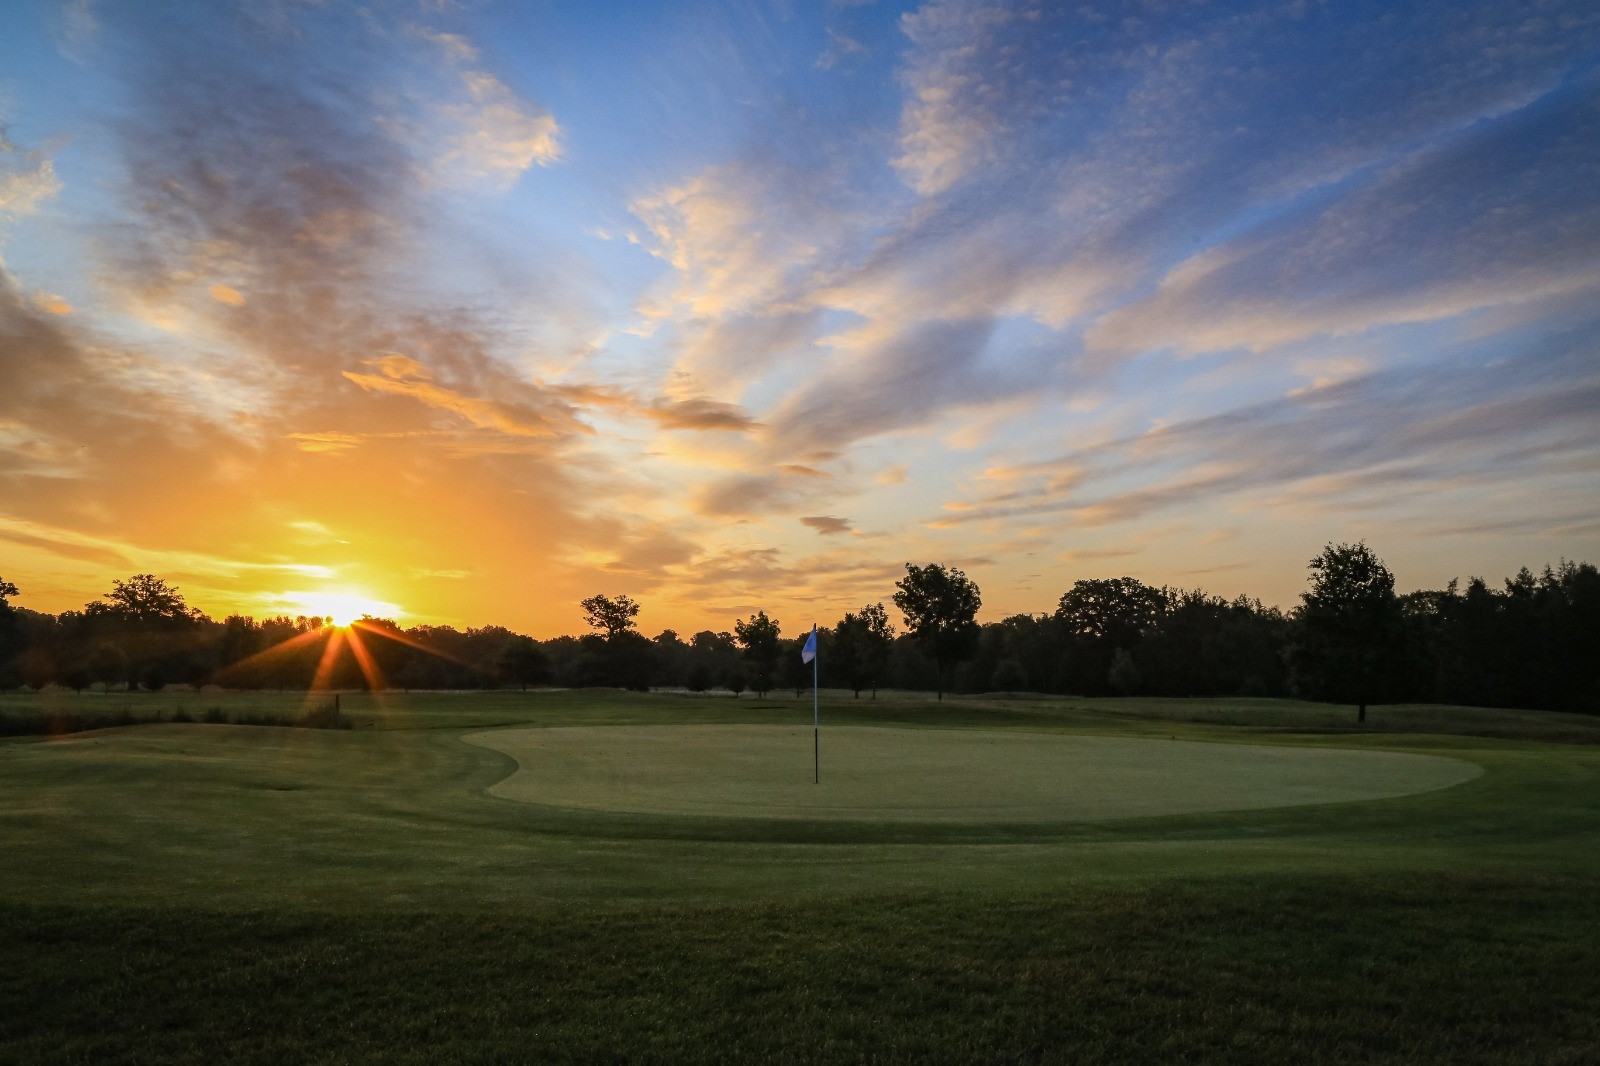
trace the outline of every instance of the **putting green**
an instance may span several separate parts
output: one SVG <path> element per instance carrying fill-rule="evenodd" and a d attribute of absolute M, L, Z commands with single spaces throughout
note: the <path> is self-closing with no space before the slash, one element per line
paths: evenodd
<path fill-rule="evenodd" d="M 614 812 L 722 817 L 977 824 L 1088 821 L 1378 799 L 1445 788 L 1476 777 L 1482 769 L 1457 759 L 1387 752 L 1116 738 L 1004 731 L 834 727 L 822 733 L 822 783 L 813 784 L 812 733 L 804 728 L 730 725 L 513 728 L 469 734 L 464 740 L 511 755 L 519 769 L 489 789 L 496 796 L 533 804 Z"/>

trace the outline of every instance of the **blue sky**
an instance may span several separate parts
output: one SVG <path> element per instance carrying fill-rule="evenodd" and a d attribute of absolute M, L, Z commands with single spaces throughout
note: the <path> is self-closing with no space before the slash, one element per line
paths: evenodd
<path fill-rule="evenodd" d="M 1591 3 L 613 3 L 12 3 L 0 16 L 0 571 L 39 609 L 75 607 L 134 570 L 166 573 L 211 612 L 291 610 L 330 593 L 366 596 L 415 621 L 502 622 L 545 635 L 574 628 L 583 595 L 626 592 L 645 602 L 644 627 L 717 628 L 762 607 L 796 630 L 888 596 L 904 561 L 961 565 L 983 585 L 986 617 L 1048 610 L 1074 579 L 1118 575 L 1291 605 L 1323 543 L 1366 538 L 1410 589 L 1600 552 L 1600 12 Z"/>

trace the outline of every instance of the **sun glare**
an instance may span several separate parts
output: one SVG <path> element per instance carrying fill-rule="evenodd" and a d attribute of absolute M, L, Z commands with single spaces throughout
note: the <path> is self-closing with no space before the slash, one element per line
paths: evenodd
<path fill-rule="evenodd" d="M 363 616 L 386 617 L 392 618 L 402 613 L 397 605 L 351 593 L 337 592 L 307 592 L 294 594 L 284 598 L 296 613 L 326 617 L 334 626 L 347 627 Z"/>

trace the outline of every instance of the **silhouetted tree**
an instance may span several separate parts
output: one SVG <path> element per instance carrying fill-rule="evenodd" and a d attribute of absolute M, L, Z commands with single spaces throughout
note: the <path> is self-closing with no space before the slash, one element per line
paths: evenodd
<path fill-rule="evenodd" d="M 780 624 L 767 616 L 764 611 L 759 611 L 748 619 L 735 622 L 735 635 L 744 653 L 750 686 L 762 699 L 772 687 L 780 648 Z"/>
<path fill-rule="evenodd" d="M 926 648 L 936 664 L 938 679 L 937 693 L 940 700 L 948 684 L 948 672 L 954 664 L 970 655 L 980 632 L 974 616 L 981 605 L 980 589 L 961 570 L 931 563 L 921 567 L 906 563 L 906 577 L 897 582 L 893 601 L 902 612 L 909 634 Z"/>
<path fill-rule="evenodd" d="M 56 680 L 61 684 L 73 690 L 75 694 L 80 694 L 92 684 L 93 680 L 86 664 L 77 658 L 69 661 L 58 670 Z"/>
<path fill-rule="evenodd" d="M 690 642 L 693 663 L 700 671 L 699 677 L 706 680 L 708 688 L 717 685 L 723 685 L 737 672 L 742 674 L 741 652 L 732 633 L 703 630 L 694 634 Z"/>
<path fill-rule="evenodd" d="M 29 648 L 21 655 L 19 663 L 19 671 L 23 684 L 38 692 L 55 680 L 56 666 L 51 656 L 43 648 Z"/>
<path fill-rule="evenodd" d="M 585 621 L 590 627 L 599 631 L 609 640 L 633 629 L 635 625 L 635 619 L 640 610 L 640 605 L 624 594 L 613 598 L 602 595 L 596 595 L 583 600 L 580 605 L 585 613 Z"/>
<path fill-rule="evenodd" d="M 692 657 L 692 650 L 673 629 L 665 629 L 653 639 L 657 674 L 660 684 L 668 686 L 686 686 Z"/>
<path fill-rule="evenodd" d="M 841 678 L 857 697 L 863 688 L 871 689 L 873 699 L 886 673 L 895 633 L 883 604 L 879 602 L 865 606 L 857 613 L 847 613 L 834 629 L 831 652 L 839 671 L 832 675 Z"/>
<path fill-rule="evenodd" d="M 18 682 L 16 662 L 24 647 L 23 625 L 20 615 L 9 603 L 10 598 L 19 595 L 18 586 L 0 577 L 0 689 L 12 687 Z"/>
<path fill-rule="evenodd" d="M 124 621 L 148 625 L 189 623 L 199 619 L 199 613 L 188 606 L 177 588 L 150 574 L 133 575 L 128 581 L 114 580 L 113 589 L 102 600 L 88 605 L 86 611 L 91 614 L 109 615 Z"/>
<path fill-rule="evenodd" d="M 159 691 L 164 688 L 167 682 L 165 674 L 159 665 L 151 663 L 142 668 L 139 679 L 140 686 L 145 690 L 151 692 Z"/>
<path fill-rule="evenodd" d="M 128 671 L 128 658 L 120 648 L 113 644 L 107 642 L 97 645 L 88 660 L 88 671 L 92 679 L 102 683 L 108 693 L 113 683 L 127 679 Z"/>
<path fill-rule="evenodd" d="M 651 642 L 635 631 L 635 619 L 640 610 L 640 605 L 623 594 L 615 598 L 597 595 L 581 601 L 587 624 L 604 635 L 604 647 L 593 650 L 594 666 L 598 666 L 598 675 L 586 682 L 644 691 L 649 689 L 654 671 L 654 648 Z"/>
<path fill-rule="evenodd" d="M 518 684 L 524 692 L 530 684 L 536 685 L 548 681 L 550 674 L 549 658 L 537 642 L 531 637 L 519 635 L 505 643 L 497 659 L 496 665 L 499 676 L 510 683 Z"/>
<path fill-rule="evenodd" d="M 655 645 L 649 639 L 634 631 L 623 631 L 605 642 L 604 653 L 608 683 L 618 687 L 636 691 L 648 691 L 652 684 L 655 671 Z"/>
<path fill-rule="evenodd" d="M 1331 545 L 1308 563 L 1310 588 L 1302 594 L 1299 641 L 1294 653 L 1295 671 L 1311 691 L 1325 698 L 1350 698 L 1358 704 L 1358 722 L 1365 722 L 1367 704 L 1372 700 L 1383 657 L 1395 635 L 1400 614 L 1392 574 L 1364 543 Z"/>
<path fill-rule="evenodd" d="M 705 661 L 696 660 L 689 668 L 684 680 L 684 686 L 688 691 L 698 693 L 704 692 L 711 688 L 713 680 L 710 668 Z"/>

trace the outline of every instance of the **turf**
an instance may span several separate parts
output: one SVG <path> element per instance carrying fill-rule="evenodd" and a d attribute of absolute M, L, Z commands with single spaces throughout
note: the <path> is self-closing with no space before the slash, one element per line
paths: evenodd
<path fill-rule="evenodd" d="M 633 813 L 513 802 L 490 792 L 517 772 L 517 761 L 461 738 L 498 727 L 638 730 L 691 725 L 807 731 L 809 701 L 570 693 L 344 696 L 347 732 L 169 722 L 177 708 L 291 712 L 305 697 L 206 692 L 134 697 L 45 693 L 55 710 L 117 707 L 169 721 L 64 737 L 0 741 L 0 1061 L 498 1061 L 615 1059 L 1572 1062 L 1600 1060 L 1600 729 L 1592 718 L 1444 708 L 1374 708 L 1372 729 L 1351 731 L 1352 710 L 1264 701 L 829 700 L 824 722 L 954 736 L 1002 733 L 1035 744 L 1097 739 L 1218 751 L 1429 756 L 1468 764 L 1482 774 L 1446 789 L 1360 801 L 1035 824 L 762 818 L 710 813 Z M 0 714 L 39 714 L 44 699 L 0 696 Z"/>
<path fill-rule="evenodd" d="M 845 726 L 828 729 L 828 780 L 820 781 L 813 731 L 792 726 L 680 726 L 519 728 L 467 734 L 465 740 L 514 757 L 519 768 L 489 790 L 495 795 L 532 804 L 653 814 L 859 821 L 953 822 L 973 825 L 1000 822 L 1081 822 L 1387 798 L 1457 785 L 1482 772 L 1473 763 L 1416 754 L 1055 734 L 1021 730 L 927 729 Z"/>

